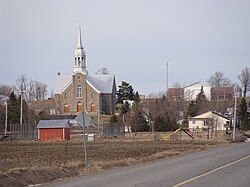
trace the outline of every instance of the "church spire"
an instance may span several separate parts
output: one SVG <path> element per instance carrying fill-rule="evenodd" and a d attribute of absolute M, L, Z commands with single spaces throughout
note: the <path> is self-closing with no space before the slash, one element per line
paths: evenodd
<path fill-rule="evenodd" d="M 86 69 L 86 55 L 83 47 L 82 44 L 81 29 L 79 25 L 77 39 L 77 43 L 74 56 L 74 66 L 73 73 L 82 72 L 80 73 L 86 74 L 88 73 Z"/>
<path fill-rule="evenodd" d="M 81 34 L 81 29 L 79 25 L 78 32 L 77 45 L 78 50 L 79 49 L 83 49 L 82 45 Z"/>

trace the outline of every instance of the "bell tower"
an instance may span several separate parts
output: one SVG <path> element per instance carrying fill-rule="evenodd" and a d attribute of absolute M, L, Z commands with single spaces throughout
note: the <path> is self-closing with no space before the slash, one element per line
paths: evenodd
<path fill-rule="evenodd" d="M 84 49 L 82 45 L 81 36 L 81 30 L 80 25 L 78 29 L 77 43 L 74 55 L 74 67 L 73 72 L 74 74 L 79 73 L 83 73 L 84 75 L 88 74 L 87 70 L 86 69 L 86 55 Z"/>

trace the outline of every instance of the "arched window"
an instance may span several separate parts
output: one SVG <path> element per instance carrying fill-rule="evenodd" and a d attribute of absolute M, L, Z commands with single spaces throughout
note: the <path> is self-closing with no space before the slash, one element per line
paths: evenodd
<path fill-rule="evenodd" d="M 80 66 L 81 62 L 80 57 L 78 57 L 78 66 Z"/>
<path fill-rule="evenodd" d="M 78 102 L 77 105 L 77 112 L 79 112 L 83 111 L 83 104 L 80 102 Z"/>
<path fill-rule="evenodd" d="M 75 67 L 77 64 L 77 58 L 75 58 Z"/>
<path fill-rule="evenodd" d="M 78 85 L 77 88 L 77 98 L 81 98 L 82 96 L 82 89 L 81 85 Z"/>
<path fill-rule="evenodd" d="M 64 113 L 66 113 L 70 112 L 69 107 L 68 103 L 67 105 L 66 103 L 64 106 Z"/>
<path fill-rule="evenodd" d="M 93 102 L 90 106 L 90 112 L 95 112 L 95 104 Z"/>

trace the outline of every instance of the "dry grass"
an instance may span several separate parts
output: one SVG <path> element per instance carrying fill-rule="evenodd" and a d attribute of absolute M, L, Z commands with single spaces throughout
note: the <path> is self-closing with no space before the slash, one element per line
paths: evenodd
<path fill-rule="evenodd" d="M 213 146 L 221 145 L 221 143 L 213 141 L 206 142 L 202 141 L 176 141 L 172 142 L 168 141 L 150 141 L 104 140 L 106 141 L 90 142 L 87 144 L 88 156 L 90 164 L 90 168 L 83 168 L 84 156 L 83 147 L 83 143 L 79 141 L 75 142 L 48 143 L 30 142 L 1 142 L 0 145 L 1 149 L 0 156 L 0 186 L 24 186 L 24 185 L 40 183 L 66 177 L 91 173 L 115 167 L 126 166 L 152 160 L 183 154 L 189 152 L 203 150 Z"/>

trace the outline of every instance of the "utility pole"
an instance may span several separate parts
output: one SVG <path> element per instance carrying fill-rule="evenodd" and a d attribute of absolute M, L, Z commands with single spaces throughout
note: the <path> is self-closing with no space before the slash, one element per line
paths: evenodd
<path fill-rule="evenodd" d="M 168 90 L 168 63 L 167 61 L 166 68 L 166 93 Z"/>
<path fill-rule="evenodd" d="M 20 103 L 21 101 L 20 110 L 20 125 L 22 125 L 22 116 L 23 107 L 23 103 L 22 99 L 23 101 L 22 94 L 22 89 L 21 91 L 21 99 Z"/>
<path fill-rule="evenodd" d="M 237 96 L 235 93 L 235 97 L 234 110 L 234 117 L 233 130 L 233 142 L 235 139 L 235 132 L 236 120 L 236 116 L 237 102 Z"/>
<path fill-rule="evenodd" d="M 100 110 L 98 105 L 97 110 L 97 119 L 98 129 L 98 133 L 100 137 L 100 123 L 99 125 L 100 121 Z"/>
<path fill-rule="evenodd" d="M 5 115 L 5 137 L 7 134 L 7 123 L 8 111 L 8 107 L 7 98 L 4 99 L 5 110 L 6 108 Z"/>
<path fill-rule="evenodd" d="M 84 148 L 85 162 L 85 167 L 88 167 L 87 150 L 87 146 L 85 132 L 85 128 L 86 124 L 85 123 L 84 114 L 86 110 L 83 112 L 82 111 L 82 116 L 83 120 L 82 118 L 83 122 L 83 138 Z M 88 138 L 88 135 L 87 136 Z"/>

